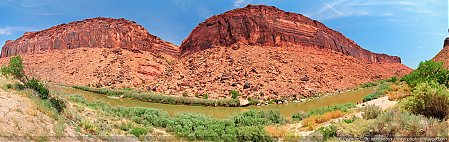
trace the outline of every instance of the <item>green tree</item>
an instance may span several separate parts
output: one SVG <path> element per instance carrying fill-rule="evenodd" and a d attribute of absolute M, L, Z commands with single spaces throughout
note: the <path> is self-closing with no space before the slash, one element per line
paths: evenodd
<path fill-rule="evenodd" d="M 4 66 L 1 68 L 1 72 L 6 75 L 11 75 L 20 80 L 23 82 L 26 82 L 26 77 L 24 73 L 23 61 L 21 57 L 22 56 L 15 56 L 10 58 L 10 61 L 8 66 Z"/>
<path fill-rule="evenodd" d="M 400 79 L 404 81 L 413 88 L 417 85 L 424 82 L 434 81 L 438 83 L 442 84 L 448 87 L 449 75 L 449 71 L 443 67 L 444 62 L 435 62 L 431 60 L 427 61 L 425 61 L 420 63 L 418 68 L 416 70 Z"/>

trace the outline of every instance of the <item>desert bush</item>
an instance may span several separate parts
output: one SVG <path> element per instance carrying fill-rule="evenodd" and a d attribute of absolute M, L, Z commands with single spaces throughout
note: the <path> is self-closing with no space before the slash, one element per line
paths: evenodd
<path fill-rule="evenodd" d="M 363 119 L 364 118 L 365 119 L 373 119 L 378 118 L 376 117 L 382 113 L 382 109 L 378 106 L 374 105 L 366 105 L 368 106 L 364 106 L 361 110 Z"/>
<path fill-rule="evenodd" d="M 421 115 L 414 115 L 407 112 L 402 112 L 390 111 L 385 113 L 384 113 L 374 120 L 367 128 L 368 136 L 372 136 L 379 135 L 391 137 L 391 136 L 410 137 L 438 137 L 447 136 L 448 132 L 448 126 L 446 122 L 439 122 L 439 120 L 432 118 L 427 118 Z"/>
<path fill-rule="evenodd" d="M 52 98 L 49 99 L 49 100 L 52 105 L 57 111 L 59 113 L 61 113 L 66 107 L 66 106 L 63 100 L 61 99 L 52 97 Z"/>
<path fill-rule="evenodd" d="M 134 135 L 134 136 L 139 138 L 140 136 L 145 135 L 150 131 L 146 128 L 138 127 L 134 127 L 128 132 L 133 135 Z"/>
<path fill-rule="evenodd" d="M 281 115 L 279 111 L 259 111 L 251 110 L 235 115 L 232 119 L 236 126 L 253 126 L 258 125 L 277 124 L 281 124 L 285 123 L 285 120 Z"/>
<path fill-rule="evenodd" d="M 391 82 L 394 83 L 398 81 L 396 80 L 398 80 L 396 76 L 392 77 L 386 80 L 387 82 Z"/>
<path fill-rule="evenodd" d="M 103 110 L 107 114 L 122 118 L 127 118 L 139 124 L 141 124 L 147 127 L 152 126 L 167 128 L 165 129 L 169 132 L 173 132 L 175 135 L 183 137 L 193 141 L 199 140 L 212 141 L 272 141 L 272 137 L 267 134 L 264 129 L 265 124 L 281 124 L 284 120 L 281 118 L 279 113 L 270 111 L 266 112 L 258 111 L 252 111 L 240 114 L 230 118 L 221 120 L 212 118 L 201 114 L 185 113 L 176 115 L 175 117 L 169 117 L 167 112 L 160 110 L 148 108 L 124 107 L 113 107 L 101 101 L 95 101 L 89 102 L 79 95 L 70 96 L 70 100 L 83 104 L 90 108 Z M 130 129 L 122 126 L 121 129 Z M 260 121 L 262 122 L 256 122 L 255 120 Z M 247 120 L 241 120 L 243 119 L 249 119 Z"/>
<path fill-rule="evenodd" d="M 447 88 L 443 85 L 439 84 L 435 82 L 431 82 L 427 83 L 421 83 L 416 86 L 414 91 L 412 92 L 412 96 L 407 100 L 404 107 L 411 112 L 415 114 L 420 114 L 428 117 L 432 117 L 440 119 L 444 119 L 448 116 L 449 106 L 449 92 Z"/>
<path fill-rule="evenodd" d="M 393 91 L 395 92 L 389 92 L 387 95 L 389 100 L 392 101 L 399 100 L 404 98 L 410 96 L 410 93 L 403 92 L 397 91 Z"/>
<path fill-rule="evenodd" d="M 304 112 L 300 112 L 298 113 L 293 115 L 292 118 L 293 120 L 300 121 L 307 117 L 308 117 L 306 113 Z"/>
<path fill-rule="evenodd" d="M 229 93 L 230 94 L 232 99 L 237 99 L 238 96 L 240 96 L 239 92 L 236 90 L 230 90 Z"/>
<path fill-rule="evenodd" d="M 315 126 L 322 123 L 326 122 L 332 119 L 338 118 L 344 116 L 344 114 L 343 112 L 339 110 L 334 110 L 336 111 L 327 112 L 321 115 L 314 115 L 304 119 L 302 122 L 303 126 L 308 128 L 308 130 L 312 130 L 315 129 Z"/>
<path fill-rule="evenodd" d="M 331 125 L 332 126 L 327 126 L 319 128 L 317 131 L 318 131 L 322 134 L 323 138 L 324 142 L 325 141 L 330 138 L 335 137 L 337 134 L 337 128 L 335 126 Z"/>
<path fill-rule="evenodd" d="M 0 71 L 5 75 L 11 75 L 18 79 L 22 81 L 26 78 L 24 72 L 23 68 L 24 69 L 21 56 L 14 56 L 10 58 L 10 62 L 9 62 L 8 66 L 5 66 L 1 67 Z"/>
<path fill-rule="evenodd" d="M 282 138 L 286 136 L 288 132 L 288 126 L 282 125 L 269 125 L 265 127 L 265 131 L 271 136 L 275 138 Z"/>
<path fill-rule="evenodd" d="M 402 81 L 404 81 L 412 88 L 416 87 L 419 83 L 429 82 L 433 81 L 444 85 L 448 88 L 449 75 L 449 71 L 445 69 L 444 70 L 443 64 L 445 63 L 441 62 L 435 62 L 431 60 L 427 61 L 425 61 L 420 63 L 417 69 L 415 70 L 411 73 L 401 78 Z"/>
<path fill-rule="evenodd" d="M 44 84 L 40 83 L 39 80 L 32 78 L 34 79 L 28 80 L 28 82 L 24 85 L 27 86 L 29 88 L 34 90 L 37 91 L 38 95 L 41 99 L 48 99 L 49 95 L 49 91 Z"/>

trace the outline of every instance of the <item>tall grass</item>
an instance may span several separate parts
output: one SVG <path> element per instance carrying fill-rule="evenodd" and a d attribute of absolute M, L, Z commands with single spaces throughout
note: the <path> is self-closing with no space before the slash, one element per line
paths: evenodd
<path fill-rule="evenodd" d="M 101 88 L 93 88 L 82 86 L 73 86 L 73 88 L 100 94 L 104 94 L 110 96 L 122 96 L 126 98 L 130 98 L 142 101 L 149 102 L 168 104 L 183 105 L 206 106 L 214 106 L 235 107 L 239 107 L 240 103 L 238 99 L 202 99 L 186 97 L 172 96 L 154 93 L 152 92 L 141 92 L 130 90 L 117 90 Z"/>

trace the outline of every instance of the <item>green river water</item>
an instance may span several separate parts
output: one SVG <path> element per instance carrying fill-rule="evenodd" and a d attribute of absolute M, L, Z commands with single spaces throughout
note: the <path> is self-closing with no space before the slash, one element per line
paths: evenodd
<path fill-rule="evenodd" d="M 290 118 L 294 114 L 302 111 L 305 112 L 312 109 L 327 106 L 346 103 L 356 103 L 361 102 L 363 97 L 375 91 L 375 87 L 364 88 L 338 94 L 334 95 L 327 96 L 298 103 L 278 104 L 272 104 L 265 106 L 232 107 L 215 107 L 195 106 L 179 105 L 165 104 L 145 102 L 130 99 L 114 98 L 109 97 L 105 95 L 84 91 L 68 87 L 57 86 L 53 86 L 52 89 L 67 94 L 76 94 L 81 95 L 85 98 L 89 100 L 100 100 L 108 103 L 114 106 L 137 107 L 142 107 L 160 109 L 166 111 L 171 115 L 175 115 L 179 113 L 187 112 L 192 113 L 201 113 L 212 117 L 219 118 L 224 118 L 229 117 L 237 113 L 246 111 L 251 110 L 278 110 L 286 118 Z"/>

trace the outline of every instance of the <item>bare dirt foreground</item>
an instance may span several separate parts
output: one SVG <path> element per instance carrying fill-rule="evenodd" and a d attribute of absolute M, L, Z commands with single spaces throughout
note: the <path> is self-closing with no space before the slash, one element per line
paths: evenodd
<path fill-rule="evenodd" d="M 38 106 L 36 106 L 30 98 L 26 97 L 26 94 L 23 94 L 12 91 L 5 90 L 1 88 L 0 89 L 0 141 L 26 141 L 30 140 L 35 141 L 58 141 L 62 140 L 67 141 L 78 141 L 76 138 L 77 135 L 73 127 L 67 126 L 66 124 L 58 125 L 58 122 L 56 120 L 40 110 Z M 0 82 L 4 82 L 7 80 L 3 77 L 1 77 Z"/>

